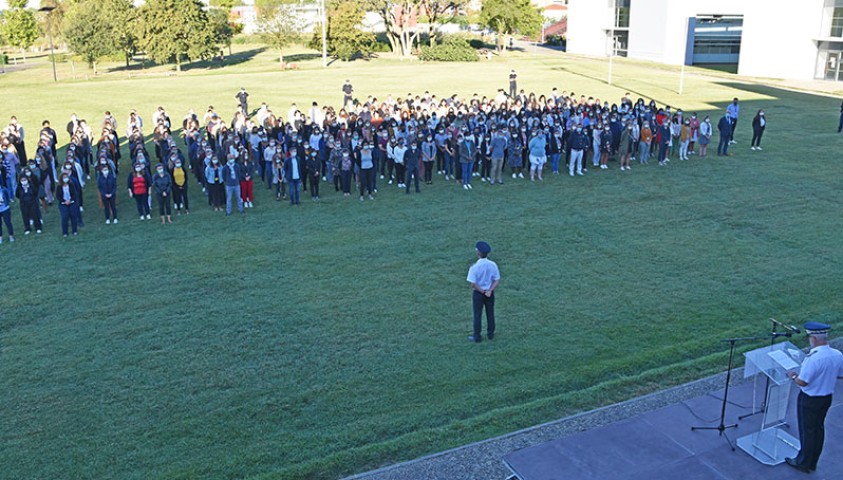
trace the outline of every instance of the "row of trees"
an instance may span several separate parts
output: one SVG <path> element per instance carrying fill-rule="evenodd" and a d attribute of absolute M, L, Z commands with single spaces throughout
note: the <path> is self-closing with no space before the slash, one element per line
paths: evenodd
<path fill-rule="evenodd" d="M 211 8 L 206 8 L 197 0 L 148 0 L 137 9 L 131 0 L 59 0 L 52 15 L 54 32 L 58 33 L 73 52 L 80 56 L 96 71 L 97 62 L 105 57 L 124 56 L 127 65 L 136 51 L 142 51 L 156 63 L 175 62 L 179 71 L 184 60 L 206 59 L 214 55 L 221 46 L 230 45 L 236 27 L 229 22 L 229 10 L 240 0 L 210 0 Z M 327 42 L 330 55 L 346 60 L 357 54 L 369 54 L 375 46 L 375 35 L 359 28 L 366 12 L 377 12 L 386 27 L 386 37 L 393 52 L 403 56 L 410 56 L 422 33 L 416 26 L 421 18 L 428 26 L 427 36 L 432 47 L 437 41 L 435 26 L 450 22 L 464 13 L 470 0 L 328 0 Z M 541 27 L 542 17 L 529 0 L 484 0 L 478 22 L 498 33 L 498 49 L 502 49 L 504 36 L 516 33 L 533 34 Z M 301 40 L 301 24 L 293 8 L 299 0 L 256 0 L 255 5 L 260 15 L 258 21 L 261 38 L 266 44 L 279 50 Z M 8 0 L 9 9 L 1 13 L 0 35 L 5 43 L 25 51 L 41 34 L 34 11 L 26 9 L 27 0 Z M 321 32 L 318 28 L 312 43 L 321 44 Z"/>

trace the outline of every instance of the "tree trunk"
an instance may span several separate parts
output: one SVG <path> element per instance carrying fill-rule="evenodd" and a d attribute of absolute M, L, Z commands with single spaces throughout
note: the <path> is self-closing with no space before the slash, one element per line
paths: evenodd
<path fill-rule="evenodd" d="M 21 50 L 23 58 L 23 63 L 27 62 L 26 61 L 26 53 L 25 48 L 22 47 Z"/>
<path fill-rule="evenodd" d="M 93 69 L 93 74 L 95 78 L 97 75 L 97 62 L 95 59 L 92 63 Z"/>
<path fill-rule="evenodd" d="M 229 56 L 231 56 L 233 55 L 232 50 L 232 42 L 229 40 L 228 44 Z"/>
<path fill-rule="evenodd" d="M 284 63 L 284 57 L 283 53 L 279 53 L 279 61 L 282 67 L 283 67 Z"/>
<path fill-rule="evenodd" d="M 130 56 L 128 52 L 125 52 L 125 56 L 126 66 L 127 70 L 130 66 Z"/>
<path fill-rule="evenodd" d="M 176 58 L 176 62 L 177 72 L 181 72 L 181 54 L 177 54 Z"/>
<path fill-rule="evenodd" d="M 429 24 L 429 46 L 432 47 L 436 44 L 435 43 L 436 36 L 433 22 L 431 21 Z"/>

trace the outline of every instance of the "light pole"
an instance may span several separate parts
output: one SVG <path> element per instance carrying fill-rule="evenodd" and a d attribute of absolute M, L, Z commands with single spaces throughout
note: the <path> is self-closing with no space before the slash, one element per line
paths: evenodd
<path fill-rule="evenodd" d="M 43 6 L 37 11 L 46 13 L 47 17 L 47 21 L 48 33 L 50 45 L 50 55 L 51 59 L 53 76 L 55 82 L 57 82 L 57 78 L 55 62 L 53 40 L 51 30 L 51 12 L 57 7 L 53 6 Z"/>
<path fill-rule="evenodd" d="M 326 35 L 327 21 L 327 17 L 325 0 L 321 0 L 322 37 L 322 49 L 323 67 L 327 67 L 327 40 Z"/>

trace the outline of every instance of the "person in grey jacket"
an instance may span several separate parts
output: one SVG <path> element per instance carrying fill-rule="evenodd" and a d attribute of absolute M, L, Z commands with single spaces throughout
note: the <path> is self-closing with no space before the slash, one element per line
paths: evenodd
<path fill-rule="evenodd" d="M 494 134 L 489 146 L 491 160 L 492 164 L 491 169 L 491 174 L 489 184 L 493 185 L 496 183 L 503 184 L 502 177 L 502 168 L 507 147 L 507 137 L 502 131 Z"/>
<path fill-rule="evenodd" d="M 170 199 L 172 188 L 172 180 L 170 176 L 166 171 L 163 164 L 157 164 L 156 171 L 152 178 L 152 186 L 158 202 L 161 219 L 161 224 L 172 223 L 171 214 L 171 203 Z"/>

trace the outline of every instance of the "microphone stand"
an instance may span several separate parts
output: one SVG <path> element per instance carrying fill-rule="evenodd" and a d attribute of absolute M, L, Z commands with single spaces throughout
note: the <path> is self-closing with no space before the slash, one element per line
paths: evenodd
<path fill-rule="evenodd" d="M 769 392 L 769 385 L 770 381 L 769 377 L 765 376 L 765 389 L 764 398 L 758 410 L 752 412 L 738 417 L 738 420 L 742 420 L 760 413 L 763 413 L 766 409 Z M 771 318 L 771 322 L 772 326 L 770 334 L 770 348 L 774 345 L 775 340 L 780 337 L 786 337 L 790 338 L 792 336 L 792 332 L 777 332 L 777 327 L 781 323 Z"/>
<path fill-rule="evenodd" d="M 719 425 L 715 427 L 711 426 L 692 426 L 690 430 L 717 430 L 722 437 L 727 441 L 732 451 L 735 451 L 735 447 L 726 434 L 726 430 L 739 427 L 737 423 L 728 425 L 725 424 L 725 415 L 730 383 L 733 360 L 736 342 L 741 341 L 746 341 L 757 340 L 762 338 L 766 338 L 766 335 L 761 337 L 740 337 L 721 340 L 723 342 L 729 342 L 730 346 L 725 389 L 721 408 L 720 421 Z"/>

